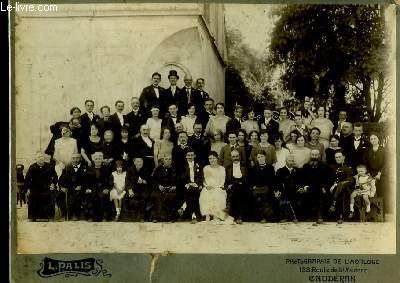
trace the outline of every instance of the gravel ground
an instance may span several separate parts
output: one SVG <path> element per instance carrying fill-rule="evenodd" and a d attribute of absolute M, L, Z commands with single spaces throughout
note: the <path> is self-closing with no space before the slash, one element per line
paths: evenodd
<path fill-rule="evenodd" d="M 45 222 L 28 222 L 26 206 L 17 209 L 17 238 L 18 252 L 34 254 L 43 253 L 90 253 L 94 252 L 111 253 L 163 253 L 167 252 L 176 253 L 318 253 L 351 254 L 395 254 L 396 227 L 393 217 L 387 216 L 388 221 L 384 223 L 344 223 L 340 225 L 333 222 L 327 222 L 321 225 L 316 225 L 310 222 L 296 223 L 244 223 L 240 225 L 232 225 L 200 222 L 196 224 L 184 223 L 145 223 L 69 221 Z"/>

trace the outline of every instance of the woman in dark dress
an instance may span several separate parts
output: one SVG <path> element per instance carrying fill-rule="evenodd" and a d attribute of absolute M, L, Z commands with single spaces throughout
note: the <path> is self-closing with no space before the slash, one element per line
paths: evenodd
<path fill-rule="evenodd" d="M 92 166 L 92 154 L 96 152 L 102 152 L 103 146 L 102 141 L 99 135 L 99 131 L 98 127 L 94 124 L 92 124 L 90 128 L 90 135 L 86 140 L 82 146 L 81 151 L 82 156 L 89 166 Z"/>
<path fill-rule="evenodd" d="M 50 219 L 54 217 L 54 206 L 53 193 L 57 180 L 57 176 L 53 166 L 45 162 L 45 157 L 43 153 L 38 153 L 36 157 L 36 162 L 29 167 L 25 179 L 25 185 L 27 189 L 28 203 L 28 217 L 31 221 L 35 221 L 38 219 Z"/>
<path fill-rule="evenodd" d="M 121 138 L 117 143 L 119 152 L 117 153 L 119 154 L 117 160 L 123 160 L 125 168 L 129 168 L 132 164 L 133 156 L 133 147 L 134 147 L 133 143 L 133 139 L 129 136 L 129 132 L 127 127 L 123 126 L 121 129 Z"/>
<path fill-rule="evenodd" d="M 340 150 L 341 150 L 341 147 L 339 147 L 339 136 L 335 135 L 333 135 L 330 139 L 330 146 L 326 149 L 325 154 L 326 152 L 326 163 L 329 165 L 336 165 L 335 157 L 335 153 Z"/>
<path fill-rule="evenodd" d="M 369 138 L 371 146 L 364 154 L 363 162 L 366 166 L 368 171 L 371 175 L 371 176 L 375 178 L 377 191 L 377 196 L 385 196 L 385 192 L 383 190 L 383 186 L 381 186 L 382 182 L 382 178 L 384 174 L 385 164 L 385 149 L 378 143 L 380 142 L 378 137 L 376 133 L 371 133 Z"/>

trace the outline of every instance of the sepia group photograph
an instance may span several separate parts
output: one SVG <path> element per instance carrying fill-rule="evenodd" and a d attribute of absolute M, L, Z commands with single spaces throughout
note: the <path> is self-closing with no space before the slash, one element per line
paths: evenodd
<path fill-rule="evenodd" d="M 392 4 L 238 4 L 201 2 L 191 3 L 137 3 L 60 1 L 51 4 L 32 1 L 33 9 L 15 9 L 10 17 L 12 66 L 11 113 L 13 117 L 12 136 L 11 223 L 16 253 L 21 255 L 88 254 L 333 254 L 395 255 L 396 248 L 396 6 Z"/>

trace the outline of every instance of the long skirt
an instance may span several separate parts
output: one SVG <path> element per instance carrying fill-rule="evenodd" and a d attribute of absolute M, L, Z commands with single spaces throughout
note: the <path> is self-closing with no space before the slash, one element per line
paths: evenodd
<path fill-rule="evenodd" d="M 200 210 L 202 215 L 210 215 L 218 217 L 222 219 L 226 219 L 226 203 L 227 195 L 226 191 L 225 191 L 220 188 L 214 188 L 209 190 L 205 188 L 203 188 L 200 194 L 199 202 L 200 204 Z"/>

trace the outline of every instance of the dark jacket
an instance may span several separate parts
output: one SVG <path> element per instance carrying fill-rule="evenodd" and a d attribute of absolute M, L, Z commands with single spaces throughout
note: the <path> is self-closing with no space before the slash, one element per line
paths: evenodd
<path fill-rule="evenodd" d="M 29 167 L 25 179 L 25 187 L 30 190 L 31 194 L 42 193 L 49 193 L 51 184 L 57 184 L 57 176 L 53 166 L 46 162 L 43 166 L 39 166 L 36 162 Z"/>
<path fill-rule="evenodd" d="M 278 135 L 279 131 L 279 123 L 274 120 L 271 118 L 267 125 L 266 123 L 265 125 L 265 121 L 264 117 L 260 120 L 258 121 L 259 125 L 260 131 L 265 130 L 267 131 L 269 137 L 268 140 L 271 144 L 272 143 L 273 137 Z"/>
<path fill-rule="evenodd" d="M 120 139 L 121 135 L 121 130 L 122 126 L 125 126 L 126 122 L 126 118 L 124 114 L 123 117 L 123 125 L 121 125 L 121 123 L 116 112 L 109 117 L 109 121 L 111 125 L 113 133 L 114 133 L 114 139 L 116 140 Z"/>
<path fill-rule="evenodd" d="M 194 151 L 196 155 L 196 156 L 195 160 L 203 166 L 204 166 L 209 163 L 208 162 L 208 155 L 211 149 L 211 145 L 209 139 L 202 135 L 199 138 L 194 135 L 192 135 L 188 140 L 188 144 Z"/>
<path fill-rule="evenodd" d="M 280 191 L 282 195 L 281 199 L 293 200 L 295 196 L 295 194 L 297 190 L 301 185 L 301 169 L 296 168 L 292 168 L 291 173 L 289 170 L 286 166 L 285 167 L 278 169 L 276 173 L 276 187 L 275 191 Z"/>
<path fill-rule="evenodd" d="M 355 148 L 354 143 L 355 139 L 354 134 L 348 135 L 350 136 L 340 138 L 340 145 L 342 148 L 344 152 L 346 158 L 346 162 L 354 169 L 355 169 L 357 165 L 361 164 L 363 161 L 363 157 L 368 150 L 370 145 L 369 143 L 363 135 L 361 136 L 360 141 L 358 148 Z"/>
<path fill-rule="evenodd" d="M 159 91 L 159 97 L 158 99 L 154 90 L 154 85 L 149 85 L 151 86 L 148 86 L 143 89 L 139 99 L 140 103 L 140 107 L 142 110 L 145 117 L 148 118 L 151 116 L 150 111 L 152 107 L 152 106 L 157 105 L 161 107 L 161 106 L 165 105 L 165 89 L 159 86 L 157 87 Z"/>
<path fill-rule="evenodd" d="M 199 189 L 203 184 L 203 170 L 202 166 L 195 162 L 194 165 L 194 182 L 198 185 Z M 181 175 L 180 176 L 180 183 L 184 186 L 189 183 L 191 183 L 190 176 L 190 172 L 189 165 L 187 162 L 182 166 L 184 166 L 184 170 L 183 170 Z"/>
<path fill-rule="evenodd" d="M 229 186 L 231 184 L 235 182 L 233 175 L 233 165 L 231 162 L 231 164 L 225 167 L 226 173 L 225 186 Z M 242 175 L 241 181 L 243 184 L 247 184 L 247 171 L 245 166 L 241 165 L 240 168 Z"/>
<path fill-rule="evenodd" d="M 59 185 L 62 187 L 67 188 L 69 192 L 76 193 L 80 192 L 78 191 L 75 190 L 77 186 L 81 186 L 81 188 L 80 193 L 81 191 L 82 192 L 86 189 L 88 184 L 87 175 L 88 168 L 86 164 L 87 163 L 81 162 L 76 172 L 75 171 L 73 164 L 67 165 L 59 179 Z"/>
<path fill-rule="evenodd" d="M 171 87 L 170 87 L 166 89 L 165 90 L 165 100 L 163 103 L 162 108 L 164 109 L 164 113 L 166 113 L 169 105 L 172 104 L 176 104 L 178 107 L 178 112 L 181 116 L 182 115 L 186 114 L 184 112 L 186 108 L 187 111 L 187 99 L 186 94 L 181 88 L 177 87 L 174 96 L 172 93 Z"/>
<path fill-rule="evenodd" d="M 84 133 L 86 133 L 88 136 L 90 133 L 90 125 L 93 124 L 97 124 L 97 123 L 100 118 L 101 117 L 93 113 L 93 118 L 91 121 L 87 113 L 85 113 L 80 116 L 81 120 L 81 125 L 83 129 Z"/>
<path fill-rule="evenodd" d="M 272 165 L 266 164 L 265 166 L 255 165 L 249 172 L 249 186 L 252 187 L 256 186 L 257 187 L 261 187 L 266 186 L 270 188 L 273 188 L 275 184 L 275 173 L 274 169 Z"/>
<path fill-rule="evenodd" d="M 132 111 L 125 115 L 125 123 L 128 128 L 129 134 L 130 139 L 132 139 L 136 136 L 135 135 L 139 134 L 140 130 L 140 126 L 146 123 L 146 116 L 139 108 L 137 115 Z"/>

